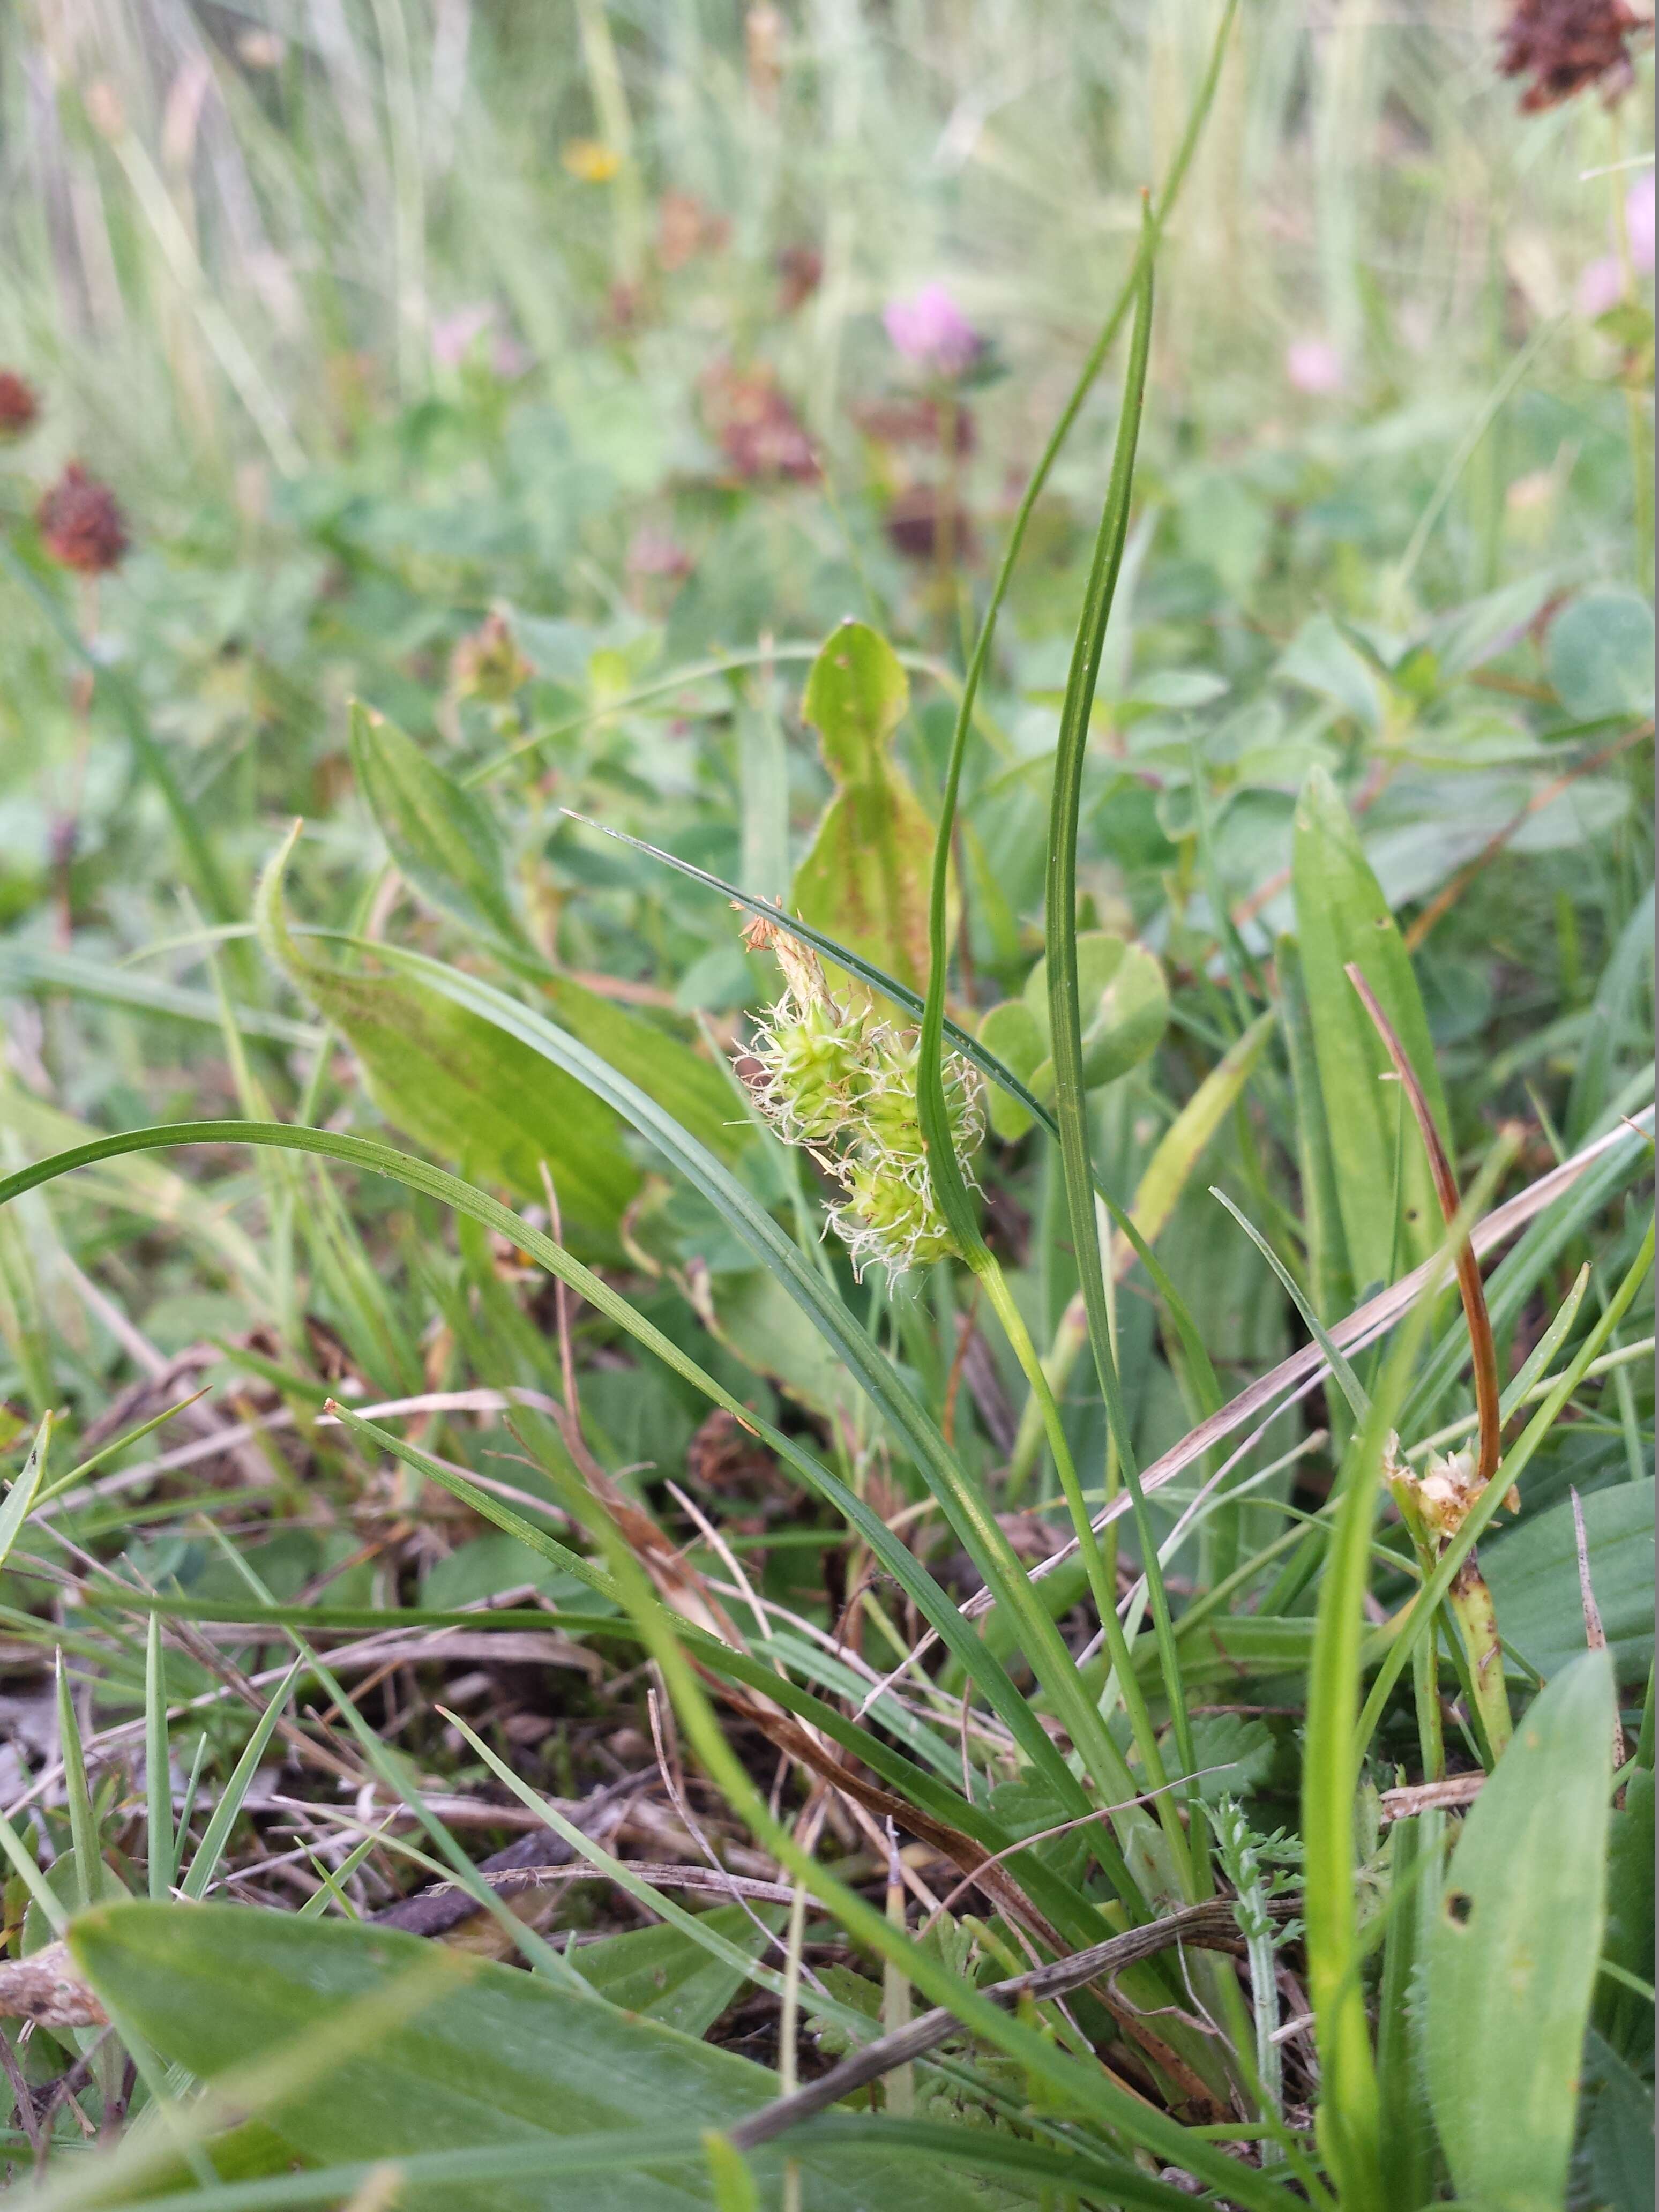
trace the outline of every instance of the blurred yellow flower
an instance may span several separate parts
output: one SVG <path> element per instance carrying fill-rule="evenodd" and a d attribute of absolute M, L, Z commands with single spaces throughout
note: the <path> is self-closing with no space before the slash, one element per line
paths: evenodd
<path fill-rule="evenodd" d="M 562 165 L 570 174 L 584 182 L 604 183 L 611 180 L 621 168 L 621 157 L 616 150 L 602 142 L 590 139 L 577 139 L 567 143 L 562 149 L 561 157 Z"/>

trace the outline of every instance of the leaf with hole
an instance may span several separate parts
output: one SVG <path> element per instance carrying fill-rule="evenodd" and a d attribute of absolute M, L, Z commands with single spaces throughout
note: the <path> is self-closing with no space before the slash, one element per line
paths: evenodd
<path fill-rule="evenodd" d="M 1580 2059 L 1602 1943 L 1613 1711 L 1612 1665 L 1603 1650 L 1576 1658 L 1534 1702 L 1470 1811 L 1451 1860 L 1426 1954 L 1425 2066 L 1435 2120 L 1459 2197 L 1498 2212 L 1561 2212 L 1576 2124 Z"/>

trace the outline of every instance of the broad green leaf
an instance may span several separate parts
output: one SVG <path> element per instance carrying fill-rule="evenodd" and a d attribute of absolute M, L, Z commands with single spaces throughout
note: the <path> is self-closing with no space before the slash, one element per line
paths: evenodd
<path fill-rule="evenodd" d="M 475 793 L 450 777 L 394 725 L 360 707 L 353 707 L 351 743 L 356 774 L 398 868 L 422 898 L 465 927 L 494 940 L 514 970 L 529 976 L 554 1007 L 560 1021 L 716 1149 L 730 1153 L 743 1141 L 743 1131 L 736 1129 L 728 1086 L 720 1073 L 679 1040 L 569 977 L 532 960 L 510 896 L 502 843 L 489 807 Z"/>
<path fill-rule="evenodd" d="M 1575 1531 L 1570 1501 L 1564 1501 L 1481 1547 L 1480 1559 L 1504 1639 L 1547 1680 L 1586 1647 Z M 1626 1481 L 1593 1492 L 1582 1500 L 1591 1581 L 1618 1680 L 1628 1685 L 1642 1681 L 1653 1653 L 1654 1484 Z"/>
<path fill-rule="evenodd" d="M 510 945 L 522 943 L 523 934 L 508 893 L 505 857 L 498 827 L 487 805 L 476 793 L 454 781 L 396 725 L 355 702 L 350 713 L 349 742 L 354 775 L 398 870 L 422 898 L 471 929 L 479 929 Z"/>
<path fill-rule="evenodd" d="M 715 1275 L 692 1285 L 698 1312 L 713 1336 L 753 1370 L 775 1382 L 784 1394 L 825 1419 L 846 1424 L 855 1419 L 858 1392 L 828 1344 L 796 1304 L 778 1297 L 773 1279 L 762 1270 Z"/>
<path fill-rule="evenodd" d="M 1161 1139 L 1137 1186 L 1133 1212 L 1133 1224 L 1148 1246 L 1158 1240 L 1204 1152 L 1241 1097 L 1275 1023 L 1271 1010 L 1257 1018 L 1240 1036 L 1206 1076 Z"/>
<path fill-rule="evenodd" d="M 616 1115 L 583 1085 L 498 1027 L 403 975 L 377 976 L 347 971 L 306 957 L 289 932 L 281 910 L 283 853 L 274 860 L 260 891 L 259 923 L 267 951 L 350 1042 L 374 1103 L 385 1117 L 472 1180 L 529 1198 L 541 1196 L 543 1163 L 551 1174 L 563 1218 L 576 1236 L 611 1248 L 619 1217 L 639 1188 L 640 1174 L 624 1151 Z"/>
<path fill-rule="evenodd" d="M 1161 965 L 1152 953 L 1112 933 L 1091 931 L 1077 937 L 1078 978 L 1083 1049 L 1082 1079 L 1091 1091 L 1112 1082 L 1146 1058 L 1156 1048 L 1168 1024 L 1169 1000 Z M 988 1010 L 980 1026 L 981 1041 L 1006 1061 L 1043 1104 L 1053 1104 L 1056 1090 L 1050 1030 L 1047 956 L 1031 969 L 1020 999 Z M 991 1103 L 991 1116 L 998 1134 L 1012 1139 L 1031 1125 L 1031 1117 L 1018 1103 L 998 1095 Z"/>
<path fill-rule="evenodd" d="M 1656 2198 L 1653 2085 L 1592 2029 L 1586 2040 L 1581 2139 L 1575 2155 L 1573 2202 L 1595 2207 L 1595 2212 L 1651 2212 Z M 1651 2039 L 1651 2010 L 1649 2007 L 1649 2036 Z"/>
<path fill-rule="evenodd" d="M 1162 968 L 1153 954 L 1106 931 L 1079 934 L 1076 946 L 1083 1047 L 1082 1082 L 1088 1091 L 1103 1087 L 1139 1064 L 1156 1048 L 1168 1024 L 1169 1003 Z M 1046 957 L 1026 981 L 1027 1004 L 1048 1007 Z M 1051 1063 L 1038 1068 L 1035 1083 L 1040 1096 L 1050 1096 L 1055 1081 Z"/>
<path fill-rule="evenodd" d="M 1612 1814 L 1608 1847 L 1607 1921 L 1604 1955 L 1627 1972 L 1648 1979 L 1652 1977 L 1655 1946 L 1655 1778 L 1652 1769 L 1638 1766 L 1626 1784 L 1624 1804 Z M 1598 1994 L 1598 2012 L 1610 2035 L 1615 2034 L 1621 2020 L 1632 2032 L 1618 2038 L 1621 2045 L 1638 2051 L 1644 2042 L 1651 2048 L 1653 2008 L 1633 1991 L 1605 1978 Z"/>
<path fill-rule="evenodd" d="M 750 1133 L 726 1075 L 678 1037 L 562 973 L 538 967 L 532 978 L 536 989 L 549 1004 L 560 1024 L 652 1098 L 709 1150 L 731 1159 L 749 1142 Z"/>
<path fill-rule="evenodd" d="M 1580 2060 L 1602 1942 L 1613 1709 L 1612 1665 L 1604 1651 L 1579 1656 L 1537 1698 L 1471 1809 L 1452 1859 L 1427 1951 L 1425 2062 L 1431 2105 L 1458 2197 L 1499 2212 L 1561 2212 L 1574 2134 Z"/>
<path fill-rule="evenodd" d="M 1352 1302 L 1345 1266 L 1337 1188 L 1319 1081 L 1313 1034 L 1300 956 L 1294 938 L 1282 933 L 1275 943 L 1275 966 L 1296 1118 L 1297 1160 L 1302 1188 L 1303 1223 L 1307 1243 L 1309 1285 L 1314 1306 L 1322 1321 L 1334 1321 Z"/>
<path fill-rule="evenodd" d="M 1633 591 L 1601 590 L 1584 594 L 1557 617 L 1549 628 L 1547 665 L 1551 682 L 1568 714 L 1579 722 L 1621 716 L 1639 720 L 1654 713 L 1654 617 L 1650 605 Z"/>
<path fill-rule="evenodd" d="M 1301 964 L 1348 1261 L 1355 1288 L 1390 1281 L 1430 1256 L 1439 1243 L 1441 1217 L 1420 1139 L 1378 1036 L 1344 968 L 1358 965 L 1400 1038 L 1444 1139 L 1449 1123 L 1422 1000 L 1402 939 L 1345 807 L 1325 770 L 1314 769 L 1296 810 L 1293 846 L 1293 887 Z"/>
<path fill-rule="evenodd" d="M 1049 1057 L 1047 1018 L 1041 1020 L 1023 998 L 1003 1001 L 988 1009 L 980 1023 L 979 1041 L 1029 1088 L 1038 1067 Z M 992 1129 L 1003 1141 L 1014 1142 L 1034 1125 L 1034 1115 L 1017 1099 L 998 1086 L 988 1090 L 987 1103 Z"/>
<path fill-rule="evenodd" d="M 1318 614 L 1307 620 L 1279 660 L 1276 673 L 1331 701 L 1369 732 L 1375 732 L 1382 723 L 1381 701 L 1376 675 L 1366 659 L 1328 614 Z"/>
<path fill-rule="evenodd" d="M 597 1994 L 622 2009 L 701 2039 L 725 2010 L 744 1983 L 739 1968 L 700 1947 L 680 1929 L 665 1924 L 635 1929 L 581 1948 L 576 1955 L 582 1977 Z M 703 1917 L 713 1928 L 751 1956 L 760 1956 L 769 1931 L 782 1924 L 783 1907 L 763 1902 L 747 1911 L 737 1904 L 719 1907 Z"/>
<path fill-rule="evenodd" d="M 507 1188 L 522 1199 L 540 1197 L 544 1162 L 551 1174 L 564 1220 L 571 1231 L 610 1245 L 621 1213 L 638 1189 L 639 1176 L 623 1147 L 615 1118 L 587 1092 L 495 1027 L 399 977 L 362 977 L 313 966 L 297 979 L 350 1042 L 375 1103 L 386 1119 L 476 1182 Z"/>
<path fill-rule="evenodd" d="M 131 1904 L 94 1908 L 75 1921 L 69 1940 L 88 1982 L 169 2061 L 210 2082 L 235 2069 L 266 2067 L 273 2096 L 258 2117 L 308 2163 L 547 2142 L 587 2134 L 641 2135 L 641 2166 L 589 2174 L 576 2191 L 554 2175 L 409 2186 L 398 2195 L 409 2212 L 666 2212 L 713 2203 L 707 2165 L 696 2152 L 666 2162 L 650 2139 L 665 2130 L 726 2130 L 776 2094 L 776 2077 L 753 2063 L 539 1978 L 358 1922 L 308 1920 L 248 1907 Z M 799 2161 L 808 2212 L 853 2212 L 901 2202 L 920 2212 L 1029 2203 L 1024 2194 L 890 2160 L 878 2148 L 785 2145 L 754 2154 L 763 2202 L 776 2203 L 786 2151 Z"/>
<path fill-rule="evenodd" d="M 935 831 L 892 753 L 892 739 L 908 705 L 908 680 L 890 645 L 867 626 L 848 620 L 831 634 L 812 668 L 803 702 L 803 717 L 818 732 L 823 756 L 836 787 L 794 880 L 792 899 L 802 918 L 843 940 L 853 950 L 915 988 L 926 981 L 928 963 L 927 890 Z"/>

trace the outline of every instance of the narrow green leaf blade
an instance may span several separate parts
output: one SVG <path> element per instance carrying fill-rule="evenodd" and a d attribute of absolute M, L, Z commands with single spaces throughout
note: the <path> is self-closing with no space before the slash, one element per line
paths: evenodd
<path fill-rule="evenodd" d="M 52 1412 L 44 1414 L 27 1459 L 0 1504 L 0 1565 L 4 1563 L 25 1523 L 40 1490 L 45 1474 L 53 1419 Z"/>

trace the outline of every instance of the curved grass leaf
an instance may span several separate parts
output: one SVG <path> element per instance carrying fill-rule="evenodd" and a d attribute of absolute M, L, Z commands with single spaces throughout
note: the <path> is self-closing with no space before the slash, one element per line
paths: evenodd
<path fill-rule="evenodd" d="M 1048 1012 L 1067 1215 L 1097 1378 L 1134 1521 L 1181 1769 L 1190 1777 L 1197 1762 L 1158 1549 L 1139 1480 L 1139 1462 L 1116 1370 L 1094 1197 L 1094 1175 L 1085 1099 L 1088 1079 L 1081 1003 L 1076 876 L 1077 836 L 1084 760 L 1105 635 L 1124 552 L 1151 337 L 1153 296 L 1153 252 L 1151 234 L 1143 240 L 1127 371 L 1111 471 L 1067 680 L 1055 759 L 1045 884 Z M 1133 1668 L 1111 1602 L 1102 1614 L 1109 1650 L 1126 1697 L 1144 1767 L 1158 1786 L 1164 1780 L 1162 1759 L 1133 1680 Z M 1194 1845 L 1202 1856 L 1202 1832 L 1196 1823 L 1180 1858 Z M 1174 1803 L 1164 1799 L 1166 1825 L 1179 1821 Z M 1085 1508 L 1082 1527 L 1093 1540 Z"/>

